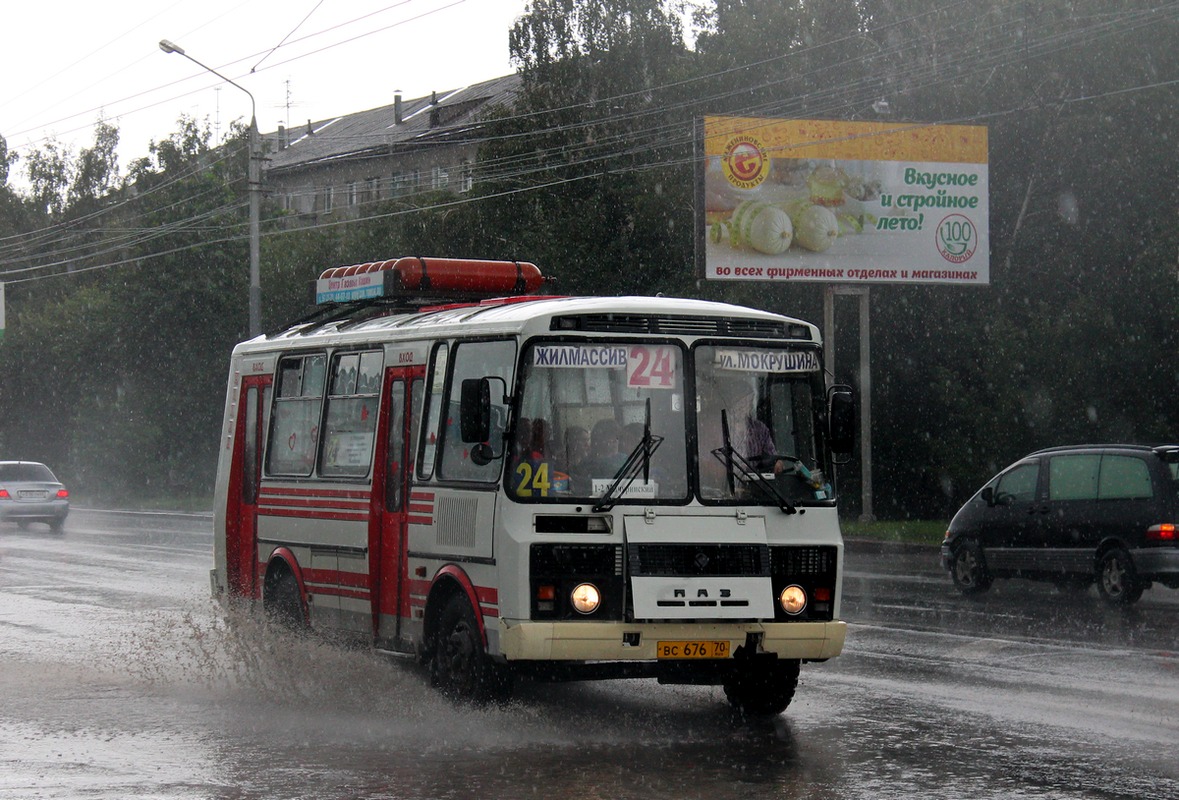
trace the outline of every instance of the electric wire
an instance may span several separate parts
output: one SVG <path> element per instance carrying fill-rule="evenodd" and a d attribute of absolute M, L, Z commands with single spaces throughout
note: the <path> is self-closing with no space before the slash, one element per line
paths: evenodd
<path fill-rule="evenodd" d="M 691 132 L 682 132 L 682 121 L 665 123 L 637 136 L 632 128 L 577 149 L 565 142 L 524 157 L 509 157 L 475 165 L 484 181 L 497 182 L 523 181 L 543 172 L 588 166 L 607 158 L 649 152 L 654 144 L 664 150 L 682 148 L 691 141 Z M 1025 59 L 1039 58 L 1065 48 L 1091 43 L 1104 36 L 1132 31 L 1152 22 L 1151 15 L 1178 5 L 1171 3 L 1150 10 L 1107 15 L 1104 24 L 1058 33 L 1030 46 L 1025 40 L 1005 48 L 989 49 L 990 59 L 980 59 L 965 55 L 949 62 L 953 66 L 969 65 L 974 73 L 1010 64 L 1011 53 L 1023 53 Z M 637 111 L 621 117 L 595 118 L 509 136 L 545 137 L 612 124 L 636 121 L 750 91 L 748 86 L 704 98 L 692 98 L 678 104 Z M 858 79 L 828 92 L 826 108 L 837 109 L 879 94 L 879 84 L 871 79 Z M 582 176 L 572 176 L 473 197 L 460 198 L 428 207 L 443 208 L 528 191 L 542 190 L 598 176 L 598 170 Z M 917 88 L 961 78 L 959 73 L 946 70 L 947 62 L 942 62 L 938 69 L 944 73 L 939 77 L 931 66 L 919 66 L 892 78 L 895 83 L 909 82 L 905 87 L 912 92 L 914 79 L 922 80 Z M 316 223 L 299 230 L 332 227 L 428 210 L 424 208 L 413 208 L 378 214 Z M 1176 81 L 1164 80 L 1087 96 L 1059 99 L 1071 103 L 1174 85 Z M 789 111 L 795 100 L 782 103 L 764 103 L 736 110 L 752 116 Z M 693 157 L 681 157 L 654 164 L 634 165 L 608 170 L 612 175 L 691 162 Z M 972 29 L 977 35 L 977 26 L 968 18 L 943 34 L 944 41 L 955 38 L 954 27 Z M 761 83 L 753 91 L 763 90 L 798 79 L 796 75 Z M 1018 109 L 967 116 L 958 122 L 974 121 L 1020 110 Z M 569 106 L 564 109 L 548 109 L 517 116 L 521 118 L 567 110 L 577 110 L 580 106 Z M 565 156 L 559 165 L 550 164 L 547 157 L 559 152 Z M 888 48 L 882 48 L 873 58 L 890 54 Z M 641 93 L 632 92 L 618 96 L 619 101 Z M 723 71 L 725 75 L 736 69 L 751 69 L 752 64 Z M 691 82 L 713 78 L 722 73 L 699 77 Z M 642 91 L 646 95 L 666 88 L 658 87 Z M 1004 26 L 1012 24 L 1009 19 L 995 24 Z M 862 63 L 861 59 L 850 58 L 847 63 Z M 777 61 L 778 57 L 757 63 Z M 233 237 L 218 241 L 235 241 Z M 281 235 L 282 231 L 266 234 Z"/>

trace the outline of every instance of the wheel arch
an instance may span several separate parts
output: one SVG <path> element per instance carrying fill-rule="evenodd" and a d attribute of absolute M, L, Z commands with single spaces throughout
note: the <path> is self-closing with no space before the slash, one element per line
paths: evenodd
<path fill-rule="evenodd" d="M 288 547 L 278 547 L 273 551 L 268 559 L 263 585 L 263 608 L 269 608 L 273 594 L 278 582 L 284 575 L 289 574 L 295 579 L 299 591 L 300 605 L 304 620 L 308 619 L 307 597 L 302 570 L 295 555 Z"/>
<path fill-rule="evenodd" d="M 465 597 L 474 615 L 484 650 L 488 648 L 488 640 L 477 594 L 473 583 L 465 571 L 456 565 L 451 564 L 443 567 L 436 574 L 427 596 L 423 632 L 423 638 L 427 652 L 432 649 L 442 612 L 449 600 L 456 595 Z"/>
<path fill-rule="evenodd" d="M 1093 563 L 1093 569 L 1095 574 L 1100 570 L 1102 562 L 1106 555 L 1113 550 L 1122 550 L 1130 560 L 1133 565 L 1134 560 L 1129 547 L 1125 542 L 1118 538 L 1114 537 L 1107 537 L 1101 541 L 1094 552 Z"/>

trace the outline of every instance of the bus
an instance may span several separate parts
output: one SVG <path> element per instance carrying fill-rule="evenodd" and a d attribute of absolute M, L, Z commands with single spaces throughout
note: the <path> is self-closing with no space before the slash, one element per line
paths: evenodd
<path fill-rule="evenodd" d="M 819 329 L 800 319 L 729 304 L 667 297 L 576 297 L 551 295 L 539 267 L 527 262 L 407 257 L 325 270 L 314 284 L 318 310 L 284 330 L 241 343 L 232 350 L 215 492 L 214 596 L 264 611 L 270 620 L 422 660 L 434 685 L 448 696 L 476 704 L 508 698 L 516 676 L 542 681 L 653 677 L 661 683 L 721 686 L 729 703 L 742 714 L 778 714 L 791 702 L 802 663 L 826 661 L 842 652 L 846 626 L 839 616 L 844 548 L 837 517 L 835 468 L 851 452 L 856 411 L 847 386 L 826 386 Z"/>

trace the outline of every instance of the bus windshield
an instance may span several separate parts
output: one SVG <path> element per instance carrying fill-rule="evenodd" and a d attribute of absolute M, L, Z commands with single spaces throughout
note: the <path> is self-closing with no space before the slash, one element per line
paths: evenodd
<path fill-rule="evenodd" d="M 831 499 L 831 491 L 823 476 L 815 445 L 815 401 L 823 398 L 820 366 L 814 350 L 708 345 L 694 348 L 696 393 L 698 492 L 702 501 L 772 503 L 788 508 L 795 503 Z"/>
<path fill-rule="evenodd" d="M 686 502 L 689 488 L 686 445 L 684 351 L 677 343 L 576 342 L 558 340 L 534 342 L 524 354 L 518 409 L 508 454 L 507 493 L 521 500 L 593 501 L 608 496 L 615 502 Z"/>

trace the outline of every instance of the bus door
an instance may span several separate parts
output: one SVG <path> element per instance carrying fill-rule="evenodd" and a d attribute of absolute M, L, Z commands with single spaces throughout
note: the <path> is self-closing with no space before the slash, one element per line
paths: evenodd
<path fill-rule="evenodd" d="M 370 533 L 370 558 L 374 635 L 381 644 L 395 646 L 401 634 L 401 619 L 408 611 L 405 551 L 407 540 L 407 520 L 409 481 L 412 473 L 412 432 L 417 429 L 424 386 L 424 367 L 387 369 L 384 392 L 388 400 L 380 434 L 382 446 L 378 450 L 374 478 L 373 512 Z"/>
<path fill-rule="evenodd" d="M 238 406 L 237 428 L 233 440 L 233 451 L 226 525 L 226 559 L 228 588 L 231 595 L 254 598 L 258 596 L 257 565 L 257 534 L 258 500 L 266 410 L 269 406 L 272 377 L 268 375 L 243 377 Z"/>

